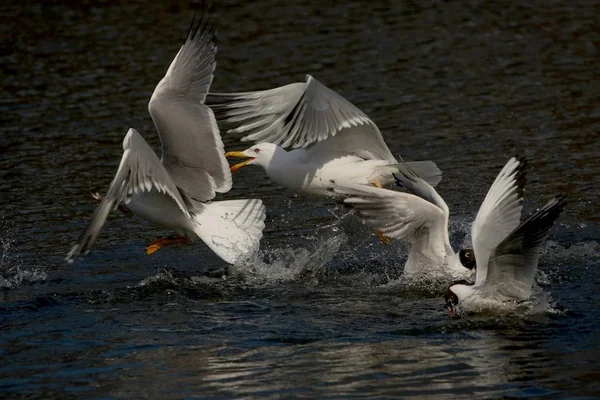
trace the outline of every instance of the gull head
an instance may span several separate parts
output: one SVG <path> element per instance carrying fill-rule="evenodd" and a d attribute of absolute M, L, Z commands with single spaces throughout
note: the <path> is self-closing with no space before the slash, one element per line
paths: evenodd
<path fill-rule="evenodd" d="M 454 317 L 455 315 L 455 307 L 458 303 L 458 298 L 456 294 L 452 291 L 451 287 L 449 287 L 446 292 L 444 296 L 445 300 L 445 307 L 447 308 L 450 317 Z"/>
<path fill-rule="evenodd" d="M 232 151 L 225 154 L 225 158 L 233 157 L 242 158 L 246 158 L 246 160 L 240 163 L 233 165 L 230 169 L 232 173 L 247 165 L 259 165 L 266 169 L 271 163 L 276 154 L 280 151 L 284 151 L 278 145 L 270 143 L 259 143 L 243 151 Z"/>
<path fill-rule="evenodd" d="M 469 296 L 470 293 L 472 293 L 472 287 L 473 283 L 463 279 L 455 282 L 449 286 L 444 296 L 445 302 L 445 306 L 448 310 L 450 318 L 457 316 L 457 307 L 456 307 L 459 303 L 461 298 L 465 298 Z"/>
<path fill-rule="evenodd" d="M 477 267 L 476 266 L 476 262 L 475 255 L 473 249 L 462 249 L 459 253 L 459 259 L 462 265 L 463 266 L 468 269 L 472 270 Z"/>

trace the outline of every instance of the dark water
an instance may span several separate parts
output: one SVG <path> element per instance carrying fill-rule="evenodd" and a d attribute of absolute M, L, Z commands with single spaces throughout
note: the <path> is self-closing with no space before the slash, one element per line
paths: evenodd
<path fill-rule="evenodd" d="M 152 91 L 165 72 L 186 33 L 191 16 L 186 2 L 86 1 L 76 6 L 53 1 L 8 2 L 0 8 L 2 15 L 0 204 L 2 257 L 0 267 L 0 397 L 76 398 L 290 397 L 555 398 L 600 396 L 600 294 L 599 164 L 600 144 L 600 7 L 589 1 L 531 1 L 524 5 L 478 1 L 455 2 L 251 1 L 215 1 L 212 12 L 219 31 L 218 65 L 213 91 L 236 91 L 268 88 L 304 79 L 308 72 L 362 108 L 379 125 L 392 151 L 413 159 L 433 159 L 445 173 L 438 190 L 452 209 L 453 246 L 468 245 L 469 224 L 498 170 L 513 153 L 525 154 L 531 161 L 526 194 L 527 214 L 557 193 L 567 193 L 571 202 L 551 234 L 541 259 L 538 283 L 557 311 L 525 316 L 447 318 L 440 297 L 402 288 L 397 280 L 406 257 L 403 245 L 381 246 L 367 230 L 349 216 L 337 221 L 327 203 L 299 198 L 270 184 L 261 170 L 248 168 L 235 175 L 235 187 L 225 198 L 260 196 L 269 208 L 262 254 L 255 261 L 229 268 L 201 244 L 164 249 L 149 257 L 142 253 L 147 242 L 168 233 L 133 217 L 110 216 L 92 255 L 71 266 L 62 260 L 96 207 L 87 190 L 108 185 L 120 160 L 122 139 L 129 126 L 137 128 L 154 147 L 159 143 L 146 108 Z M 223 137 L 228 150 L 245 148 L 235 137 Z"/>

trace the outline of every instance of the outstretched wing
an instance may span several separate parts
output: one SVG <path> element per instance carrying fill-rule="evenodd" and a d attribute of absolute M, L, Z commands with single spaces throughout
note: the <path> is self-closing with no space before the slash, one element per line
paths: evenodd
<path fill-rule="evenodd" d="M 492 292 L 523 300 L 530 297 L 535 274 L 537 268 L 540 249 L 546 239 L 550 229 L 566 205 L 566 196 L 557 196 L 522 223 L 507 237 L 503 240 L 493 252 L 490 257 L 487 276 L 483 288 Z"/>
<path fill-rule="evenodd" d="M 81 254 L 85 255 L 89 253 L 101 230 L 110 211 L 118 206 L 122 201 L 127 202 L 132 194 L 144 191 L 148 192 L 154 189 L 172 198 L 181 210 L 187 217 L 191 218 L 183 199 L 165 168 L 149 145 L 135 129 L 130 129 L 123 140 L 123 154 L 119 167 L 106 195 L 102 199 L 96 209 L 88 225 L 68 254 L 65 260 L 72 262 Z"/>
<path fill-rule="evenodd" d="M 424 229 L 434 231 L 436 235 L 447 239 L 447 229 L 445 225 L 444 213 L 439 207 L 417 196 L 411 194 L 357 184 L 350 184 L 334 187 L 334 192 L 349 196 L 343 201 L 354 208 L 357 214 L 362 220 L 375 228 L 388 237 L 409 240 L 419 231 Z"/>
<path fill-rule="evenodd" d="M 198 22 L 193 21 L 186 39 L 164 77 L 157 86 L 149 103 L 149 111 L 159 134 L 162 146 L 162 162 L 177 186 L 187 197 L 199 201 L 206 201 L 214 198 L 216 192 L 224 193 L 231 189 L 232 181 L 228 163 L 224 156 L 224 148 L 213 111 L 203 103 L 213 79 L 213 75 L 216 65 L 215 57 L 216 53 L 215 36 L 214 30 L 203 14 Z"/>
<path fill-rule="evenodd" d="M 228 133 L 245 133 L 241 141 L 267 142 L 277 144 L 285 148 L 303 148 L 334 137 L 340 137 L 335 146 L 349 146 L 360 141 L 359 149 L 372 154 L 371 158 L 396 162 L 374 122 L 359 109 L 347 100 L 321 83 L 311 76 L 307 75 L 306 83 L 295 83 L 264 91 L 232 93 L 209 93 L 206 103 L 214 109 L 218 120 L 232 126 Z"/>
<path fill-rule="evenodd" d="M 476 286 L 482 285 L 486 278 L 490 256 L 495 249 L 519 224 L 522 209 L 523 193 L 525 182 L 525 169 L 527 164 L 525 160 L 512 157 L 502 169 L 489 190 L 479 210 L 472 227 L 472 238 L 475 255 L 477 261 Z"/>

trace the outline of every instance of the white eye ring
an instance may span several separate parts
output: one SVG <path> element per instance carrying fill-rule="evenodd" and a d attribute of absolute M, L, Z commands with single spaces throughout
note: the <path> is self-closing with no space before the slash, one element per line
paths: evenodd
<path fill-rule="evenodd" d="M 254 151 L 255 153 L 259 153 L 260 151 L 260 149 L 259 148 L 255 148 Z"/>

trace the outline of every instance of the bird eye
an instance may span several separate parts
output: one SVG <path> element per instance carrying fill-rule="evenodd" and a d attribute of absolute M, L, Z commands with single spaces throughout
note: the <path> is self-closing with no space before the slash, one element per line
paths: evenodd
<path fill-rule="evenodd" d="M 255 148 L 254 151 L 255 153 L 259 153 L 260 151 L 260 149 L 259 148 Z"/>

